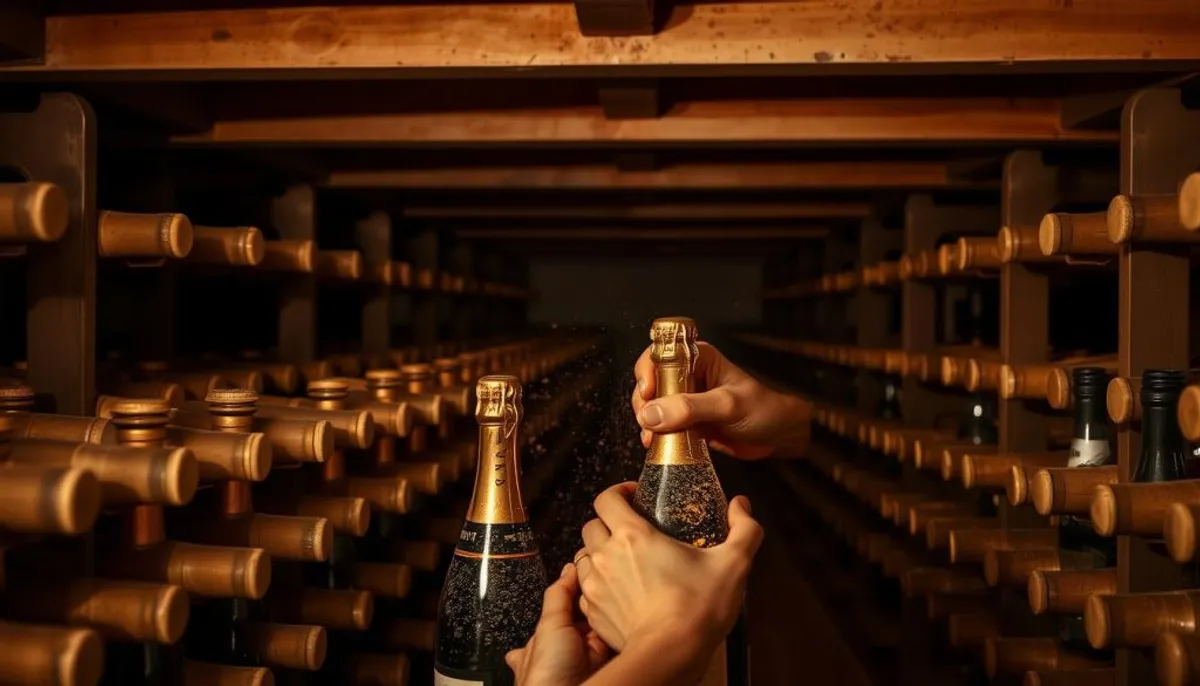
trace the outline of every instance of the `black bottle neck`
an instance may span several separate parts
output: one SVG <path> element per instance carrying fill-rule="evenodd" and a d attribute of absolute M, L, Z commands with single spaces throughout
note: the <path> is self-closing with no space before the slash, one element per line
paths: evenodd
<path fill-rule="evenodd" d="M 1142 410 L 1141 445 L 1140 456 L 1133 479 L 1137 482 L 1152 482 L 1178 480 L 1186 477 L 1186 462 L 1188 455 L 1176 416 L 1176 406 L 1186 378 L 1182 372 L 1148 371 L 1143 375 L 1141 394 Z"/>

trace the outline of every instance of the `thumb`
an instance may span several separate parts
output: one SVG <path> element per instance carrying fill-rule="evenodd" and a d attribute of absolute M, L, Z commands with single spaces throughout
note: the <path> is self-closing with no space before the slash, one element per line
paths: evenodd
<path fill-rule="evenodd" d="M 735 421 L 735 403 L 732 395 L 727 389 L 718 388 L 704 393 L 670 395 L 657 399 L 647 404 L 638 414 L 638 421 L 643 428 L 658 432 L 666 432 L 683 430 L 699 423 L 715 423 L 726 424 Z"/>
<path fill-rule="evenodd" d="M 750 502 L 747 497 L 738 495 L 732 500 L 728 509 L 729 527 L 729 534 L 723 546 L 740 557 L 744 557 L 747 563 L 755 556 L 761 544 L 763 537 L 763 530 L 760 524 L 752 517 Z"/>
<path fill-rule="evenodd" d="M 539 628 L 555 629 L 573 626 L 575 601 L 579 594 L 578 572 L 574 564 L 568 564 L 564 567 L 560 578 L 546 589 L 543 599 L 542 613 L 539 623 Z"/>

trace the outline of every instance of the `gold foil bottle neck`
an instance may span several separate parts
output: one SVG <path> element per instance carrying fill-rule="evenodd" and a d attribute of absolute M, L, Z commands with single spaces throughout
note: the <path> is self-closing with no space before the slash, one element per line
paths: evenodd
<path fill-rule="evenodd" d="M 654 320 L 650 328 L 651 352 L 652 359 L 656 364 L 666 366 L 686 366 L 690 369 L 694 368 L 698 353 L 698 331 L 694 320 L 684 317 L 667 317 Z"/>
<path fill-rule="evenodd" d="M 319 379 L 309 383 L 308 388 L 308 394 L 310 398 L 324 400 L 335 400 L 347 398 L 349 388 L 347 383 L 339 379 Z"/>
<path fill-rule="evenodd" d="M 424 363 L 413 363 L 404 365 L 399 369 L 405 380 L 410 381 L 426 380 L 432 377 L 434 373 L 434 369 L 432 365 Z"/>
<path fill-rule="evenodd" d="M 506 426 L 505 434 L 508 435 L 520 422 L 523 415 L 522 386 L 518 377 L 505 375 L 483 376 L 478 382 L 476 391 L 477 403 L 475 415 L 478 423 L 482 425 L 502 424 Z"/>
<path fill-rule="evenodd" d="M 403 379 L 399 371 L 392 369 L 372 369 L 365 373 L 368 389 L 374 390 L 376 389 L 399 388 L 403 384 Z"/>
<path fill-rule="evenodd" d="M 239 408 L 252 407 L 259 399 L 258 393 L 251 389 L 233 388 L 215 388 L 209 390 L 204 401 L 215 411 L 219 408 Z"/>

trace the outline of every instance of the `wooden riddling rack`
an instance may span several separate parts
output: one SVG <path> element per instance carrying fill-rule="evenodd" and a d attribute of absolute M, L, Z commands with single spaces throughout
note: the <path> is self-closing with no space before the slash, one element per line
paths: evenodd
<path fill-rule="evenodd" d="M 49 93 L 30 111 L 0 114 L 0 450 L 5 494 L 0 632 L 13 649 L 0 656 L 0 680 L 60 686 L 143 682 L 123 669 L 140 664 L 142 643 L 163 645 L 184 666 L 158 683 L 427 683 L 430 678 L 437 595 L 470 496 L 475 462 L 474 381 L 483 374 L 512 373 L 527 383 L 554 380 L 525 405 L 524 440 L 544 444 L 525 468 L 527 502 L 534 507 L 553 486 L 585 420 L 576 400 L 603 382 L 602 366 L 580 364 L 596 351 L 597 339 L 536 331 L 526 325 L 527 266 L 507 254 L 479 252 L 430 231 L 414 233 L 392 225 L 389 215 L 284 178 L 266 186 L 211 190 L 164 159 L 137 175 L 98 154 L 96 116 L 86 100 L 71 93 Z M 230 631 L 227 600 L 250 602 L 250 653 L 224 664 L 220 646 Z M 221 396 L 228 388 L 254 392 Z"/>
<path fill-rule="evenodd" d="M 1123 105 L 1119 151 L 1012 151 L 1005 156 L 998 198 L 951 203 L 930 194 L 910 195 L 900 212 L 865 219 L 857 236 L 834 235 L 820 255 L 780 269 L 764 295 L 764 331 L 740 335 L 758 370 L 814 400 L 814 444 L 804 466 L 782 471 L 827 531 L 811 556 L 833 604 L 861 657 L 893 684 L 1023 683 L 1027 685 L 1198 683 L 1195 610 L 1112 619 L 1119 635 L 1124 624 L 1143 626 L 1135 638 L 1114 638 L 1116 651 L 1082 654 L 1061 649 L 1054 610 L 1033 613 L 1028 596 L 1030 566 L 1019 557 L 1056 546 L 1052 520 L 1035 512 L 1027 482 L 1040 467 L 1065 463 L 1070 426 L 1070 371 L 1077 365 L 1104 366 L 1116 374 L 1106 400 L 1117 436 L 1115 466 L 1094 473 L 1099 483 L 1130 481 L 1140 444 L 1137 398 L 1141 373 L 1148 369 L 1193 369 L 1196 318 L 1190 304 L 1194 248 L 1200 238 L 1200 115 L 1174 87 L 1135 92 Z M 1161 535 L 1117 535 L 1115 569 L 1097 592 L 1125 594 L 1196 588 L 1192 561 L 1175 562 L 1164 547 Z M 997 408 L 997 444 L 991 453 L 956 446 L 946 420 L 962 407 L 970 393 L 979 393 Z M 1199 481 L 1138 487 L 1163 501 L 1150 518 L 1158 527 L 1169 502 L 1200 503 L 1183 491 Z M 886 375 L 901 379 L 901 421 L 878 419 Z M 1181 403 L 1180 422 L 1186 437 L 1197 440 L 1194 387 Z M 963 335 L 964 300 L 975 300 L 976 331 Z M 963 528 L 957 549 L 950 545 L 955 521 Z M 1174 630 L 1183 639 L 1157 637 Z M 1042 464 L 1035 454 L 1055 453 Z"/>

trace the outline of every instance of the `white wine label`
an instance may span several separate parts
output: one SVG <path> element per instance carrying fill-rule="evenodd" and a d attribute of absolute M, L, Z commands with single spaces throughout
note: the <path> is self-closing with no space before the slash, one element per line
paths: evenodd
<path fill-rule="evenodd" d="M 435 670 L 434 673 L 434 686 L 485 686 L 484 681 L 477 681 L 473 680 L 469 681 L 446 676 Z"/>
<path fill-rule="evenodd" d="M 1107 463 L 1110 457 L 1110 447 L 1108 441 L 1102 440 L 1085 440 L 1077 439 L 1072 441 L 1068 467 L 1088 467 L 1099 466 Z"/>

